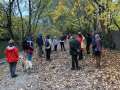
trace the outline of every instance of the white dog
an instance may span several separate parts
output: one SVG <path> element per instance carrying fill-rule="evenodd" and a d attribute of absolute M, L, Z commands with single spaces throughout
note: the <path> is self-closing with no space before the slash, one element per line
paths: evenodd
<path fill-rule="evenodd" d="M 22 56 L 20 56 L 20 61 L 22 62 L 22 66 L 24 71 L 28 71 L 28 70 L 32 69 L 32 62 L 26 59 Z"/>

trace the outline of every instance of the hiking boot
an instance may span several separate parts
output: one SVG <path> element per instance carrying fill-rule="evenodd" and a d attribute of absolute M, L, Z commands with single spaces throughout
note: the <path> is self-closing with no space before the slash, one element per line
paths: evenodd
<path fill-rule="evenodd" d="M 80 67 L 79 67 L 75 70 L 80 70 L 82 68 Z"/>
<path fill-rule="evenodd" d="M 15 78 L 19 75 L 16 74 L 11 77 L 14 78 Z"/>
<path fill-rule="evenodd" d="M 71 70 L 75 70 L 75 68 L 71 68 Z"/>

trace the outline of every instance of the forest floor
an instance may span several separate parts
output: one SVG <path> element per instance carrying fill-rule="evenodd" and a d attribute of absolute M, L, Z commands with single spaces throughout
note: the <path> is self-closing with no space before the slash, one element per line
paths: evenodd
<path fill-rule="evenodd" d="M 96 68 L 96 63 L 92 55 L 85 56 L 85 59 L 78 62 L 81 68 L 80 70 L 71 70 L 71 59 L 69 53 L 69 51 L 61 52 L 57 53 L 53 52 L 52 57 L 52 61 L 50 62 L 45 60 L 45 58 L 42 58 L 42 64 L 39 59 L 37 61 L 34 57 L 33 68 L 30 74 L 23 72 L 21 65 L 21 63 L 18 63 L 17 70 L 18 77 L 13 79 L 10 77 L 9 72 L 9 68 L 8 64 L 2 65 L 0 67 L 0 90 L 120 90 L 120 53 L 116 51 L 112 51 L 104 50 L 103 53 L 101 63 L 101 68 L 99 69 Z"/>

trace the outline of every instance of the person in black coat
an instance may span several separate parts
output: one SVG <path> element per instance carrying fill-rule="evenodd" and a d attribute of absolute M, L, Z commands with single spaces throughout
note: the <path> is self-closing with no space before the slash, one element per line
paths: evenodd
<path fill-rule="evenodd" d="M 87 33 L 86 42 L 87 43 L 86 48 L 87 54 L 90 54 L 90 46 L 92 42 L 92 37 L 90 33 Z"/>
<path fill-rule="evenodd" d="M 39 33 L 37 38 L 37 42 L 39 49 L 39 57 L 42 57 L 43 53 L 43 38 L 41 33 Z"/>
<path fill-rule="evenodd" d="M 78 58 L 77 57 L 79 56 L 80 48 L 79 42 L 75 39 L 75 36 L 73 36 L 70 41 L 69 43 L 70 47 L 70 54 L 72 58 L 72 66 L 71 70 L 75 70 L 75 69 L 79 70 L 80 68 L 78 65 Z"/>
<path fill-rule="evenodd" d="M 61 51 L 65 50 L 63 51 L 67 50 L 65 48 L 64 42 L 65 44 L 65 36 L 63 35 L 60 39 L 60 41 Z"/>

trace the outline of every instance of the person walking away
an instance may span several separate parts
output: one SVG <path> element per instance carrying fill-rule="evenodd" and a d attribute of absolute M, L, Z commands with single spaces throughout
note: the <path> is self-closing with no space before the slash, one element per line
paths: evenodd
<path fill-rule="evenodd" d="M 23 55 L 24 61 L 26 59 L 28 47 L 27 46 L 27 42 L 26 38 L 24 38 L 22 44 L 23 51 Z"/>
<path fill-rule="evenodd" d="M 37 43 L 39 48 L 39 52 L 38 52 L 40 57 L 42 57 L 43 51 L 43 38 L 41 33 L 40 32 L 37 38 Z"/>
<path fill-rule="evenodd" d="M 64 50 L 65 52 L 65 46 L 64 44 L 65 40 L 64 42 L 65 38 L 63 35 L 60 39 L 60 41 L 61 51 L 63 51 Z"/>
<path fill-rule="evenodd" d="M 82 47 L 84 42 L 84 38 L 85 39 L 81 33 L 82 32 L 78 32 L 77 38 L 76 39 L 79 43 L 80 47 L 79 58 L 79 60 L 82 60 L 83 58 L 83 51 Z"/>
<path fill-rule="evenodd" d="M 95 56 L 97 68 L 100 68 L 101 55 L 102 51 L 102 44 L 101 39 L 99 35 L 100 34 L 95 34 L 95 36 L 94 36 L 92 41 L 93 51 L 93 55 Z"/>
<path fill-rule="evenodd" d="M 51 53 L 51 49 L 52 45 L 51 47 L 52 43 L 52 42 L 49 36 L 46 36 L 45 45 L 46 56 L 46 60 L 49 61 L 52 59 L 50 57 Z"/>
<path fill-rule="evenodd" d="M 56 37 L 56 35 L 53 40 L 54 51 L 57 51 L 57 45 L 58 47 L 59 42 Z"/>
<path fill-rule="evenodd" d="M 70 54 L 72 58 L 72 66 L 71 70 L 75 70 L 75 69 L 79 70 L 80 68 L 78 65 L 78 61 L 77 57 L 78 57 L 80 51 L 80 47 L 79 43 L 75 38 L 75 36 L 72 36 L 74 37 L 70 37 L 72 38 L 69 42 L 70 50 Z"/>
<path fill-rule="evenodd" d="M 27 57 L 29 61 L 32 61 L 32 57 L 34 49 L 33 40 L 33 38 L 31 34 L 29 34 L 27 38 L 27 46 L 28 50 L 27 51 Z"/>
<path fill-rule="evenodd" d="M 10 69 L 10 73 L 12 78 L 17 77 L 16 70 L 16 66 L 19 59 L 19 53 L 18 48 L 14 45 L 14 41 L 12 40 L 10 40 L 9 43 L 10 44 L 6 47 L 5 52 L 6 59 L 9 64 Z"/>
<path fill-rule="evenodd" d="M 90 54 L 90 47 L 92 43 L 92 37 L 90 33 L 87 33 L 86 40 L 87 43 L 86 48 L 87 54 Z"/>

